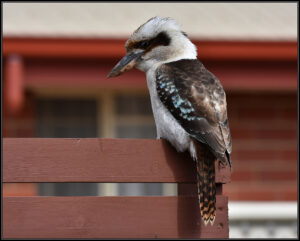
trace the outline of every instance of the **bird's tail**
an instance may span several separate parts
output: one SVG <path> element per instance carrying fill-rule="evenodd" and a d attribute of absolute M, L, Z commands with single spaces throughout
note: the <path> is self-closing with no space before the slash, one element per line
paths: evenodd
<path fill-rule="evenodd" d="M 204 144 L 197 142 L 199 141 L 194 141 L 196 151 L 197 175 L 197 181 L 199 201 L 201 216 L 206 226 L 210 220 L 211 225 L 213 225 L 215 219 L 216 211 L 216 196 L 215 173 L 215 157 L 208 148 L 204 146 Z"/>

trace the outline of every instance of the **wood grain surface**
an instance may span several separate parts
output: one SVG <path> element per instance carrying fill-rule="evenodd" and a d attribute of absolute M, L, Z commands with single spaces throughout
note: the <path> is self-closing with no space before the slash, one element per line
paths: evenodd
<path fill-rule="evenodd" d="M 197 197 L 180 196 L 176 197 L 75 197 L 5 197 L 3 206 L 3 238 L 228 238 L 228 212 L 227 208 L 228 202 L 227 197 L 217 195 L 217 210 L 215 223 L 212 227 L 209 223 L 206 227 L 201 220 Z"/>
<path fill-rule="evenodd" d="M 3 182 L 148 182 L 191 183 L 196 181 L 195 164 L 190 157 L 188 153 L 178 153 L 170 144 L 163 140 L 127 139 L 75 138 L 3 138 Z M 230 172 L 229 167 L 221 168 L 216 161 L 216 183 L 226 183 L 230 181 Z"/>

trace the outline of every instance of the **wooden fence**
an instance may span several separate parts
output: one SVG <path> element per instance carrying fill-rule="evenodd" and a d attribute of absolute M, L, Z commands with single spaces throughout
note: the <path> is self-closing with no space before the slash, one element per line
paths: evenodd
<path fill-rule="evenodd" d="M 178 196 L 99 196 L 59 197 L 53 196 L 3 197 L 3 238 L 228 238 L 229 234 L 228 221 L 228 202 L 227 197 L 222 195 L 222 184 L 230 181 L 230 173 L 229 168 L 221 168 L 216 164 L 217 202 L 217 213 L 214 225 L 204 225 L 201 219 L 196 192 L 196 179 L 195 164 L 190 158 L 188 153 L 177 153 L 166 141 L 158 140 L 110 139 L 86 138 L 82 139 L 46 138 L 3 138 L 3 183 L 78 182 L 131 182 L 178 183 Z"/>

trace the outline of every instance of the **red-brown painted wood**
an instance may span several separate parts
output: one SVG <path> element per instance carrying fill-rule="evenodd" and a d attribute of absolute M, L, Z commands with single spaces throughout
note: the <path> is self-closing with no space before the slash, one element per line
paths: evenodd
<path fill-rule="evenodd" d="M 209 223 L 206 227 L 201 220 L 198 205 L 198 201 L 196 197 L 179 196 L 181 197 L 5 197 L 3 201 L 3 237 L 6 238 L 228 238 L 228 211 L 227 206 L 228 202 L 227 197 L 221 196 L 217 196 L 217 210 L 215 223 L 212 227 Z"/>
<path fill-rule="evenodd" d="M 4 67 L 5 67 L 5 72 L 4 70 L 5 75 L 4 92 L 6 108 L 6 112 L 9 114 L 13 115 L 19 112 L 23 106 L 25 100 L 24 91 L 24 64 L 21 56 L 14 54 L 10 54 L 6 59 Z"/>
<path fill-rule="evenodd" d="M 40 57 L 49 58 L 53 57 L 92 58 L 119 58 L 125 54 L 125 48 L 124 46 L 127 39 L 84 39 L 50 38 L 23 38 L 5 37 L 3 40 L 3 55 L 5 55 L 17 53 L 25 57 Z M 278 42 L 270 41 L 226 41 L 204 40 L 198 40 L 194 39 L 193 42 L 199 50 L 199 55 L 201 59 L 250 60 L 297 60 L 297 41 L 282 41 Z"/>
<path fill-rule="evenodd" d="M 178 153 L 167 141 L 159 140 L 123 139 L 78 138 L 3 138 L 3 181 L 6 182 L 171 182 L 186 182 L 191 183 L 196 181 L 195 169 L 195 164 L 190 157 L 188 153 Z M 230 172 L 229 167 L 223 169 L 216 162 L 216 183 L 226 183 L 230 181 Z"/>
<path fill-rule="evenodd" d="M 37 196 L 38 194 L 38 188 L 36 184 L 34 183 L 3 183 L 2 186 L 2 195 L 5 196 Z"/>
<path fill-rule="evenodd" d="M 46 60 L 40 59 L 35 60 L 31 59 L 25 61 L 25 70 L 24 77 L 25 87 L 34 89 L 39 88 L 43 89 L 48 88 L 63 90 L 68 91 L 75 88 L 94 90 L 97 88 L 100 91 L 107 88 L 120 89 L 138 89 L 147 90 L 146 78 L 144 73 L 135 69 L 115 78 L 107 79 L 107 75 L 119 59 L 76 59 L 50 59 Z M 205 66 L 219 78 L 223 86 L 226 90 L 247 91 L 297 91 L 297 61 L 235 61 L 225 60 L 221 61 L 211 60 L 203 60 L 200 55 L 198 59 L 203 62 Z"/>
<path fill-rule="evenodd" d="M 222 195 L 222 184 L 217 182 L 217 213 L 214 225 L 204 225 L 201 219 L 196 191 L 194 163 L 187 153 L 177 153 L 166 141 L 156 140 L 101 139 L 97 138 L 76 139 L 32 138 L 4 138 L 3 151 L 3 182 L 85 182 L 102 181 L 115 182 L 179 182 L 179 187 L 178 191 L 180 196 L 174 197 L 65 197 L 4 197 L 3 210 L 3 238 L 10 238 L 228 238 L 229 234 L 228 223 L 228 198 Z M 230 169 L 222 170 L 216 161 L 216 181 L 229 182 Z"/>

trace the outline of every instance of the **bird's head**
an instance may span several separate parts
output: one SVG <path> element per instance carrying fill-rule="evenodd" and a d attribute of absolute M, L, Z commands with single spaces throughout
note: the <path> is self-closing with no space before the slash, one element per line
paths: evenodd
<path fill-rule="evenodd" d="M 153 17 L 134 31 L 126 43 L 125 46 L 127 54 L 121 59 L 111 71 L 108 76 L 109 77 L 117 76 L 135 67 L 145 72 L 158 64 L 184 59 L 195 59 L 197 56 L 196 46 L 191 42 L 185 33 L 181 29 L 179 25 L 172 18 Z"/>

